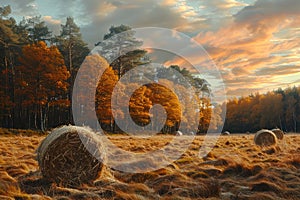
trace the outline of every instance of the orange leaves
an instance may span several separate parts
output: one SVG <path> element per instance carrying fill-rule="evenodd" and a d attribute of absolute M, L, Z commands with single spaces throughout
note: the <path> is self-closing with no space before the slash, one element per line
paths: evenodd
<path fill-rule="evenodd" d="M 145 125 L 149 123 L 150 121 L 150 116 L 149 111 L 152 105 L 152 102 L 148 95 L 146 93 L 147 89 L 148 90 L 151 92 L 146 86 L 143 86 L 134 92 L 130 99 L 129 104 L 129 108 L 130 114 L 134 122 L 141 125 Z"/>
<path fill-rule="evenodd" d="M 39 43 L 24 46 L 22 50 L 22 55 L 19 59 L 21 66 L 16 67 L 16 83 L 17 87 L 16 90 L 16 94 L 18 95 L 22 105 L 35 105 L 44 106 L 52 101 L 57 101 L 55 100 L 61 99 L 65 92 L 68 88 L 68 85 L 66 81 L 70 75 L 65 66 L 64 61 L 62 57 L 57 48 L 53 46 L 49 47 L 43 42 L 37 42 Z"/>
<path fill-rule="evenodd" d="M 60 80 L 56 82 L 56 87 L 62 89 L 66 91 L 67 89 L 67 84 L 65 84 L 61 81 Z"/>
<path fill-rule="evenodd" d="M 167 115 L 167 119 L 166 124 L 168 126 L 173 126 L 181 120 L 181 106 L 177 96 L 168 88 L 164 86 L 157 84 L 150 84 L 148 86 L 151 91 L 151 95 L 150 98 L 152 102 L 152 105 L 157 104 L 159 104 L 163 106 L 166 111 Z"/>
<path fill-rule="evenodd" d="M 167 115 L 167 120 L 164 125 L 172 127 L 181 120 L 181 108 L 178 99 L 174 93 L 169 89 L 164 86 L 157 84 L 150 84 L 140 87 L 136 90 L 134 92 L 129 99 L 129 106 L 127 102 L 123 102 L 121 97 L 116 99 L 117 102 L 113 102 L 113 105 L 117 105 L 119 106 L 115 113 L 117 116 L 112 117 L 112 98 L 111 96 L 117 82 L 118 82 L 117 77 L 111 67 L 110 67 L 105 70 L 100 80 L 97 88 L 96 101 L 96 108 L 98 117 L 100 122 L 109 125 L 114 122 L 114 117 L 116 117 L 120 119 L 124 119 L 124 122 L 127 123 L 123 111 L 128 108 L 131 117 L 135 123 L 141 126 L 146 125 L 150 123 L 150 110 L 153 105 L 158 104 L 162 105 L 166 111 Z M 157 120 L 161 120 L 158 113 L 153 113 L 153 117 Z M 129 95 L 125 93 L 127 92 L 118 91 L 118 95 Z M 124 89 L 136 86 L 128 84 Z M 155 120 L 151 126 L 156 127 Z"/>
<path fill-rule="evenodd" d="M 179 128 L 177 126 L 183 126 L 187 130 L 197 132 L 200 127 L 203 132 L 207 130 L 210 124 L 212 116 L 212 107 L 210 101 L 207 99 L 200 100 L 195 91 L 191 91 L 184 86 L 165 79 L 160 79 L 160 84 L 154 83 L 139 86 L 138 83 L 123 81 L 126 79 L 119 81 L 115 71 L 110 67 L 107 66 L 104 71 L 99 80 L 95 100 L 96 98 L 96 111 L 100 124 L 105 131 L 120 131 L 115 122 L 116 121 L 123 127 L 127 127 L 131 126 L 131 119 L 138 125 L 152 127 L 152 130 L 156 130 L 156 127 L 161 127 L 161 124 L 164 125 L 163 131 L 169 133 Z M 215 118 L 216 123 L 214 127 L 218 127 L 220 119 Z M 161 107 L 158 111 L 156 105 L 160 105 Z M 114 98 L 111 97 L 114 90 L 115 94 Z M 136 77 L 132 76 L 132 80 Z M 162 113 L 160 109 L 164 110 Z M 129 116 L 127 116 L 129 110 Z"/>
<path fill-rule="evenodd" d="M 108 65 L 106 61 L 101 57 L 96 55 L 92 55 L 89 59 L 91 63 L 97 64 L 97 66 L 102 66 L 100 70 L 100 71 L 104 71 L 99 81 L 98 82 L 95 100 L 96 102 L 96 112 L 99 119 L 101 123 L 104 123 L 108 124 L 112 123 L 112 119 L 111 100 L 112 93 L 116 83 L 118 82 L 117 77 L 111 67 L 108 67 Z M 118 112 L 118 116 L 122 116 L 122 112 Z"/>

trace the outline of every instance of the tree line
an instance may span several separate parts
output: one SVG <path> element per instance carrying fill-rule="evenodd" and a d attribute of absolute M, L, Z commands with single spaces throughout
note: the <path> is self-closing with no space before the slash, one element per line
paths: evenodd
<path fill-rule="evenodd" d="M 0 66 L 0 79 L 1 83 L 0 88 L 0 118 L 2 127 L 44 129 L 60 124 L 72 123 L 72 117 L 70 105 L 71 92 L 72 85 L 78 69 L 89 52 L 87 45 L 82 39 L 79 28 L 75 23 L 73 18 L 68 17 L 65 24 L 61 24 L 61 31 L 58 36 L 54 36 L 43 21 L 40 16 L 29 18 L 24 18 L 18 24 L 14 18 L 10 16 L 11 10 L 10 6 L 5 6 L 0 8 L 0 30 L 1 34 L 0 39 L 0 57 L 1 61 Z"/>
<path fill-rule="evenodd" d="M 267 92 L 266 94 L 262 94 L 256 93 L 245 97 L 237 98 L 232 99 L 227 102 L 227 109 L 226 118 L 224 126 L 224 130 L 228 130 L 236 133 L 255 132 L 263 128 L 270 129 L 279 128 L 287 132 L 299 132 L 300 128 L 300 87 L 293 86 L 295 87 L 289 87 L 285 89 L 280 88 L 274 91 Z"/>
<path fill-rule="evenodd" d="M 64 124 L 73 124 L 72 111 L 72 88 L 78 71 L 83 62 L 103 62 L 103 57 L 89 54 L 89 48 L 82 38 L 79 28 L 72 17 L 67 18 L 65 24 L 61 24 L 61 30 L 59 35 L 54 36 L 40 17 L 25 18 L 18 23 L 10 15 L 11 11 L 10 6 L 0 7 L 0 60 L 0 113 L 1 127 L 15 128 L 38 129 L 44 130 Z M 206 97 L 210 95 L 209 85 L 205 80 L 193 77 L 189 71 L 178 66 L 162 67 L 157 74 L 168 74 L 170 69 L 174 69 L 187 78 L 196 89 L 196 96 L 186 93 L 185 85 L 168 80 L 168 77 L 158 77 L 173 87 L 179 88 L 186 97 L 186 101 L 193 100 L 200 110 L 195 114 L 193 105 L 184 107 L 179 103 L 178 98 L 171 90 L 158 84 L 151 84 L 145 85 L 136 90 L 130 98 L 129 106 L 130 115 L 136 124 L 143 126 L 150 124 L 155 128 L 155 121 L 151 122 L 150 118 L 152 115 L 149 111 L 154 104 L 161 104 L 167 112 L 167 118 L 162 130 L 156 130 L 168 133 L 176 131 L 180 124 L 188 128 L 194 123 L 198 127 L 197 132 L 205 132 L 211 121 L 216 129 L 223 122 L 218 118 L 211 119 L 211 113 L 217 110 Z M 131 28 L 124 25 L 111 27 L 103 39 L 108 39 L 121 32 L 129 31 L 123 38 L 126 42 L 121 46 L 135 47 L 133 50 L 117 57 L 109 66 L 99 81 L 95 98 L 95 107 L 101 127 L 108 132 L 121 132 L 112 114 L 111 97 L 114 86 L 126 72 L 138 66 L 150 64 L 151 60 L 147 59 L 147 51 L 138 48 L 143 43 L 134 38 L 134 32 L 130 32 Z M 101 53 L 105 58 L 112 53 L 110 49 L 116 49 L 121 43 L 107 44 L 98 41 L 95 46 L 102 45 L 103 49 Z M 194 114 L 192 122 L 182 117 L 181 113 Z M 125 117 L 122 106 L 117 113 L 120 118 Z"/>

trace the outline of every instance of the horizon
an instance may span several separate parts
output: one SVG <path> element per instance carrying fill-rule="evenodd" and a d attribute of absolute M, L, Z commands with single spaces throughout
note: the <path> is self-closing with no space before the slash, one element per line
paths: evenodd
<path fill-rule="evenodd" d="M 53 34 L 59 34 L 60 25 L 64 23 L 67 16 L 72 16 L 81 29 L 84 40 L 88 43 L 90 48 L 97 42 L 101 41 L 103 37 L 108 31 L 110 26 L 124 24 L 134 28 L 147 27 L 159 27 L 173 29 L 186 34 L 203 46 L 217 66 L 225 84 L 228 99 L 245 96 L 255 93 L 264 93 L 281 88 L 286 88 L 290 86 L 296 86 L 300 84 L 300 70 L 299 66 L 300 50 L 300 13 L 299 8 L 300 2 L 296 0 L 289 0 L 285 1 L 275 0 L 266 1 L 260 0 L 216 0 L 208 2 L 196 1 L 176 1 L 172 0 L 138 1 L 125 2 L 121 1 L 68 1 L 46 1 L 37 0 L 15 1 L 4 0 L 2 5 L 10 5 L 12 9 L 11 16 L 20 21 L 23 17 L 41 16 Z M 169 62 L 184 67 L 181 62 L 175 59 Z"/>

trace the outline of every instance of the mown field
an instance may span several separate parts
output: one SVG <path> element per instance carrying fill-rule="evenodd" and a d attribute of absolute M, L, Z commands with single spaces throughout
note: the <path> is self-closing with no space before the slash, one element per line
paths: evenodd
<path fill-rule="evenodd" d="M 277 147 L 261 148 L 255 145 L 253 141 L 254 134 L 242 134 L 226 136 L 220 136 L 212 151 L 204 158 L 198 157 L 199 149 L 205 136 L 197 136 L 189 148 L 180 159 L 162 169 L 145 173 L 127 173 L 106 169 L 102 176 L 91 184 L 87 184 L 74 188 L 67 188 L 45 180 L 40 174 L 35 152 L 40 142 L 46 136 L 37 133 L 19 130 L 9 131 L 1 128 L 0 141 L 0 199 L 130 199 L 226 199 L 250 199 L 300 199 L 300 134 L 286 134 L 283 140 L 279 140 Z M 110 140 L 125 150 L 136 152 L 144 152 L 156 149 L 169 141 L 174 136 L 156 136 L 143 140 L 125 136 L 109 136 Z"/>

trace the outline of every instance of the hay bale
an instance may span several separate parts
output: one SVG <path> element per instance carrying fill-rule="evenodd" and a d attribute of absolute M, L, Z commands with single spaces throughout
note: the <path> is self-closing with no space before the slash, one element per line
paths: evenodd
<path fill-rule="evenodd" d="M 176 131 L 175 134 L 176 132 L 176 136 L 182 136 L 184 134 L 180 131 Z"/>
<path fill-rule="evenodd" d="M 269 130 L 263 129 L 259 131 L 255 134 L 254 140 L 255 144 L 261 146 L 268 146 L 275 145 L 277 142 L 277 138 L 275 134 L 271 131 Z"/>
<path fill-rule="evenodd" d="M 277 139 L 282 140 L 284 136 L 284 132 L 281 130 L 277 128 L 276 129 L 272 129 L 272 132 L 276 135 Z"/>
<path fill-rule="evenodd" d="M 105 153 L 98 136 L 90 129 L 88 128 L 72 126 L 63 126 L 53 130 L 42 142 L 38 148 L 37 153 L 37 158 L 42 175 L 47 179 L 66 186 L 77 186 L 83 183 L 89 183 L 100 176 L 104 166 L 102 161 L 105 159 Z M 82 139 L 89 148 L 95 150 L 93 155 L 87 150 L 82 142 Z"/>
<path fill-rule="evenodd" d="M 228 131 L 226 131 L 221 134 L 223 135 L 230 135 L 230 132 Z"/>

